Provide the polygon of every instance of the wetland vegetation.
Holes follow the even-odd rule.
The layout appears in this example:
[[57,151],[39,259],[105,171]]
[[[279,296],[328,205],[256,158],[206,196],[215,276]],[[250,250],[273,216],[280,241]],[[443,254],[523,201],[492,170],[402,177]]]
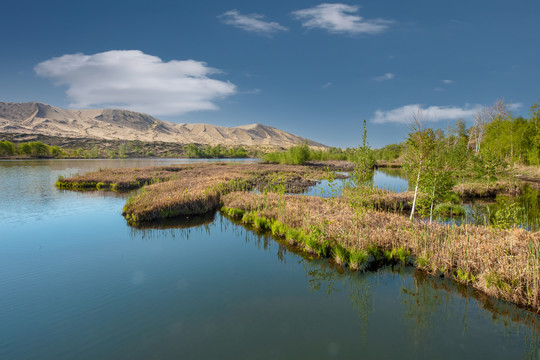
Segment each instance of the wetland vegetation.
[[[481,110],[474,126],[467,130],[459,120],[455,128],[446,132],[425,128],[422,113],[415,114],[412,128],[404,147],[403,166],[409,178],[411,190],[399,193],[374,187],[372,183],[375,155],[367,143],[367,132],[365,123],[362,143],[357,149],[346,151],[329,150],[324,157],[303,143],[282,153],[270,153],[263,158],[265,162],[282,164],[207,164],[131,169],[109,169],[58,180],[57,188],[78,190],[109,188],[115,190],[141,189],[130,195],[122,211],[129,224],[135,225],[154,220],[203,214],[220,209],[227,216],[260,231],[267,231],[308,253],[332,259],[338,264],[354,270],[371,269],[387,264],[410,264],[430,274],[446,276],[491,296],[512,302],[540,313],[540,236],[538,229],[537,210],[525,211],[525,206],[509,197],[524,193],[538,203],[538,193],[522,186],[509,170],[515,158],[513,154],[493,150],[493,144],[489,142],[492,126],[515,122],[529,129],[538,121],[538,107],[533,107],[531,120],[512,121],[506,106],[500,101],[495,106]],[[462,216],[467,212],[463,199],[496,198],[498,205],[496,209],[488,205],[484,212],[484,222],[448,222],[434,221],[437,217]],[[324,178],[331,187],[337,177],[350,179],[345,182],[339,196],[319,197],[290,195],[303,191]],[[529,148],[521,147],[519,158],[526,164],[534,163],[537,139],[533,137]],[[319,160],[351,160],[345,167],[343,162],[326,167]],[[530,217],[523,227],[518,227],[518,217]],[[467,215],[474,217],[474,211],[469,210]],[[347,169],[348,174],[336,172]]]
[[[412,264],[430,273],[444,275],[479,289],[492,296],[508,300],[537,311],[540,303],[540,238],[538,233],[522,229],[491,226],[445,224],[411,221],[402,213],[410,207],[412,192],[397,193],[369,187],[347,187],[341,197],[326,198],[286,195],[306,189],[316,181],[332,175],[317,168],[301,166],[250,164],[194,164],[190,165],[131,169],[107,169],[57,181],[57,186],[70,189],[86,189],[111,188],[119,190],[143,187],[129,197],[124,208],[124,215],[130,224],[137,225],[153,220],[206,213],[222,207],[223,213],[261,231],[271,231],[275,236],[283,238],[307,252],[334,259],[337,263],[355,269],[375,268],[384,264],[399,263]],[[254,188],[259,188],[257,194],[249,191]]]

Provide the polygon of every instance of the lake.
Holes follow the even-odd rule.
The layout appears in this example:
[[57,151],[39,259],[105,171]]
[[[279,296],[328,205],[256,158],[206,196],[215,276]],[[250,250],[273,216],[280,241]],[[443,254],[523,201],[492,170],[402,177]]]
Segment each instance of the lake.
[[324,260],[309,258],[268,235],[255,233],[217,214],[152,224],[140,229],[128,226],[121,213],[127,195],[101,191],[84,193],[56,190],[54,183],[59,175],[66,176],[106,167],[163,165],[186,162],[182,160],[78,160],[0,161],[0,359],[323,359],[384,358],[453,359],[457,358],[540,359],[540,316],[506,303],[487,298],[469,288],[458,286],[448,280],[425,275],[407,267],[384,268],[376,272],[359,273],[341,269]]

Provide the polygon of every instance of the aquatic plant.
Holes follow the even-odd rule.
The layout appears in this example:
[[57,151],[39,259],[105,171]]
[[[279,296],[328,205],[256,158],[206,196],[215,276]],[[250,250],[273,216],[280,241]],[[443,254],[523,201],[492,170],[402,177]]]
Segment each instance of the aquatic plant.
[[272,224],[270,220],[264,217],[260,217],[256,216],[254,219],[253,224],[256,229],[261,230],[270,230],[271,228],[271,224]]
[[465,214],[465,207],[462,205],[450,203],[442,203],[435,206],[434,211],[435,214],[441,217],[456,216],[461,216]]
[[344,247],[338,244],[332,248],[332,256],[335,261],[340,265],[345,265],[349,259],[350,254],[349,253]]
[[353,270],[360,270],[364,265],[367,262],[369,255],[367,251],[359,249],[352,249],[349,254],[349,267]]

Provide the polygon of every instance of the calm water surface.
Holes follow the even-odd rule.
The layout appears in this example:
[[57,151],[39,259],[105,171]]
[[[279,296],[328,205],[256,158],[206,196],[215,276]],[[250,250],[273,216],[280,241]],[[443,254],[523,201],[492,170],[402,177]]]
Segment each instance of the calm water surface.
[[470,290],[437,278],[425,276],[408,268],[383,269],[374,273],[353,273],[336,268],[326,261],[307,259],[268,236],[256,234],[216,214],[155,224],[143,229],[129,228],[120,214],[126,197],[110,192],[76,193],[54,189],[55,178],[107,166],[141,166],[171,163],[176,161],[120,160],[102,161],[63,160],[59,161],[0,161],[0,359],[277,359],[384,358],[453,359],[457,358],[540,359],[540,319],[538,315],[520,310],[509,304],[484,299]]
[[[404,172],[400,169],[386,169],[382,168],[374,171],[372,180],[373,186],[382,189],[400,193],[408,190],[408,181]],[[315,185],[307,189],[304,195],[312,196],[333,197],[341,196],[344,186],[352,180],[349,179],[336,179],[332,181],[326,180],[320,181]]]

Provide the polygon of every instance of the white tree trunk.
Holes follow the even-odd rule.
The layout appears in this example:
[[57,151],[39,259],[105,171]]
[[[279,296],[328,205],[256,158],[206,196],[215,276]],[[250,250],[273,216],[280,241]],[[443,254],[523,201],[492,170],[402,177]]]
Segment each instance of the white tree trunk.
[[410,216],[410,220],[412,220],[414,215],[415,208],[417,197],[419,183],[421,171],[421,163],[418,172],[415,189],[415,192],[413,201],[412,208]]
[[433,210],[434,204],[434,198],[436,186],[436,177],[435,175],[434,181],[432,195],[431,201],[430,216],[430,220],[429,224],[431,225],[432,221]]

